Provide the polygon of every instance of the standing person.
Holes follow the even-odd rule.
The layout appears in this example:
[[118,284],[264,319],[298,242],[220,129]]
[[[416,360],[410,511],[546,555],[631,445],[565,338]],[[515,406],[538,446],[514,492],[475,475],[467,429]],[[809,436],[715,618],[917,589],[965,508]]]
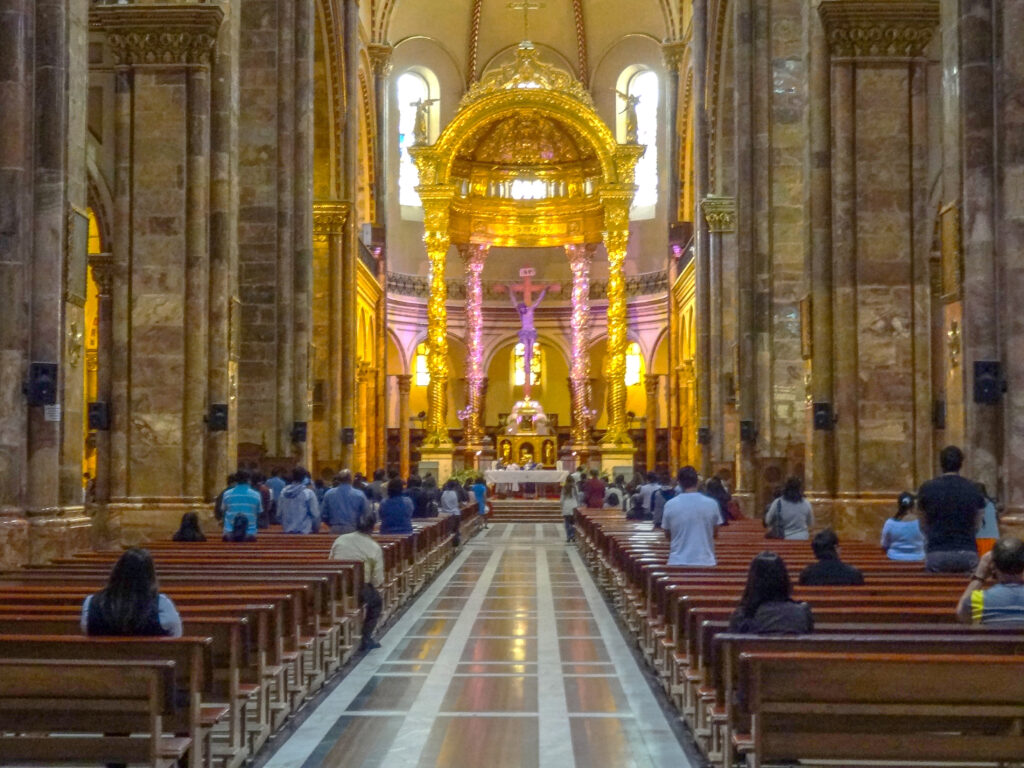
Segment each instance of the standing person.
[[257,526],[260,530],[269,528],[271,520],[271,510],[273,503],[272,492],[266,484],[266,478],[262,473],[256,472],[252,476],[252,484],[255,490],[260,494],[261,500],[261,513],[258,519]]
[[720,517],[717,503],[712,499],[698,492],[699,478],[693,466],[685,466],[678,472],[678,481],[682,492],[665,503],[662,525],[670,544],[669,565],[704,567],[716,565],[714,540],[717,536]]
[[284,469],[280,467],[275,467],[266,483],[272,494],[270,514],[271,523],[275,524],[280,522],[280,517],[277,508],[277,504],[280,494],[287,484],[286,479],[286,473]]
[[918,519],[913,515],[915,500],[911,493],[905,492],[899,495],[896,513],[884,523],[881,535],[881,547],[889,559],[897,561],[921,561],[925,560],[924,539]]
[[224,522],[223,535],[225,540],[235,541],[237,533],[242,530],[242,519],[245,520],[245,532],[243,540],[255,541],[257,533],[258,520],[262,507],[262,500],[259,493],[250,485],[250,476],[247,470],[238,470],[233,477],[235,484],[223,494]]
[[[960,622],[1008,627],[1024,627],[1024,542],[1015,537],[1006,536],[999,539],[988,554],[982,557],[958,604],[957,615]],[[992,578],[996,583],[987,589],[983,589],[985,582]]]
[[362,514],[370,509],[370,505],[366,495],[353,486],[352,474],[350,470],[344,469],[335,476],[337,484],[325,494],[322,509],[322,514],[324,522],[330,529],[332,533],[341,534],[351,533],[356,530],[356,524]]
[[372,637],[380,616],[383,602],[379,590],[384,582],[384,561],[382,548],[371,536],[377,521],[377,516],[368,509],[362,512],[357,520],[355,530],[339,536],[332,545],[329,556],[330,560],[355,561],[363,561],[364,581],[360,589],[359,603],[366,608],[362,631],[361,651],[370,651],[380,647],[380,643]]
[[646,482],[639,487],[640,501],[643,514],[643,519],[653,519],[653,496],[655,492],[661,488],[658,475],[653,471],[649,471],[646,476]]
[[413,532],[412,519],[412,511],[402,493],[402,481],[395,477],[387,485],[388,497],[382,504],[379,510],[380,518],[380,534],[407,534]]
[[590,478],[583,485],[582,490],[586,507],[599,509],[604,507],[605,485],[604,481],[599,477],[599,471],[594,469],[590,473]]
[[680,490],[677,486],[673,486],[669,473],[664,473],[661,477],[661,481],[654,492],[651,497],[651,518],[653,522],[653,528],[657,529],[662,527],[664,508],[667,502],[678,494]]
[[422,489],[424,498],[422,510],[418,510],[414,512],[414,516],[430,517],[436,517],[439,508],[440,494],[437,484],[437,480],[432,474],[428,474],[424,479]]
[[386,483],[386,472],[382,469],[378,468],[373,475],[373,479],[368,488],[368,496],[376,507],[385,499]]
[[320,512],[314,491],[308,486],[309,474],[302,466],[294,468],[291,477],[291,483],[284,488],[278,500],[278,506],[283,532],[301,534],[315,533],[319,531],[320,523]]
[[807,634],[813,631],[814,624],[812,611],[807,603],[792,601],[792,586],[785,563],[779,555],[766,550],[753,558],[748,573],[748,579],[738,607],[730,620],[729,631],[738,633],[772,635],[786,635]]
[[483,476],[477,476],[472,488],[477,505],[478,515],[482,516],[485,528],[490,527],[487,523],[487,515],[488,511],[487,504],[487,489]]
[[187,512],[182,515],[179,529],[172,535],[172,540],[178,542],[206,542],[206,537],[200,527],[198,515],[194,512]]
[[825,529],[814,536],[811,543],[812,549],[817,561],[805,567],[801,573],[799,583],[806,586],[863,586],[864,578],[859,569],[841,561],[839,550],[839,540],[837,534],[831,529]]
[[926,569],[931,572],[967,572],[978,565],[978,554],[975,536],[982,523],[985,501],[972,482],[959,475],[965,457],[959,448],[951,445],[942,449],[939,458],[942,474],[924,483],[917,493],[918,504],[922,512],[921,528],[926,540]]
[[773,502],[765,517],[764,523],[766,527],[778,526],[782,531],[784,540],[807,540],[811,537],[809,532],[814,523],[812,507],[803,496],[802,482],[799,477],[791,476],[787,480],[783,488],[782,495]]
[[406,486],[405,494],[410,500],[412,504],[412,513],[413,517],[426,517],[426,510],[428,502],[423,489],[423,482],[421,477],[413,473],[408,479]]
[[566,534],[566,542],[569,543],[575,541],[574,515],[576,511],[580,506],[580,498],[575,481],[570,473],[566,478],[561,490],[560,503]]
[[165,595],[160,593],[152,557],[146,549],[130,548],[123,553],[113,568],[106,587],[100,591],[88,596],[83,603],[80,621],[81,631],[88,636],[156,636],[179,637],[183,635],[182,621],[172,601]]
[[709,497],[715,500],[719,507],[723,526],[728,524],[730,517],[730,508],[731,496],[725,487],[721,479],[717,476],[713,476],[707,481],[705,492]]
[[440,497],[440,514],[447,515],[456,515],[460,514],[459,490],[459,484],[457,480],[453,479],[449,479],[445,485]]
[[979,482],[974,485],[985,501],[982,517],[982,523],[975,536],[980,556],[991,550],[995,543],[1000,537],[997,508],[995,502],[988,494],[986,486]]

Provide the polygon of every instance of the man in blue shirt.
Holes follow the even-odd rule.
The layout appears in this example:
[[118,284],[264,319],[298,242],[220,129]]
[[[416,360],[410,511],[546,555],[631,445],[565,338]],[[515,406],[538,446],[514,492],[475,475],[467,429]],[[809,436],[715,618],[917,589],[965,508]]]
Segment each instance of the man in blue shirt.
[[222,505],[224,512],[224,524],[223,535],[225,540],[238,540],[237,535],[241,530],[241,523],[236,521],[241,515],[246,521],[244,540],[255,540],[257,531],[257,521],[262,508],[262,500],[260,494],[250,484],[250,476],[247,470],[238,470],[233,477],[234,485],[223,494]]
[[360,516],[369,510],[369,501],[363,492],[353,487],[351,470],[343,469],[336,477],[336,486],[327,491],[323,499],[322,510],[323,520],[333,533],[342,534],[354,532]]
[[320,523],[320,510],[314,491],[309,487],[309,473],[302,467],[296,467],[292,472],[291,483],[282,491],[278,501],[278,510],[283,532],[303,534],[319,532]]

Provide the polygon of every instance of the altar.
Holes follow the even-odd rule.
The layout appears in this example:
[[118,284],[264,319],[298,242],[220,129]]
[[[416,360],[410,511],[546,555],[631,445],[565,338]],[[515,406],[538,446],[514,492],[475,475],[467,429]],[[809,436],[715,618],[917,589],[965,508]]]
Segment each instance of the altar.
[[531,470],[509,469],[499,470],[494,469],[485,471],[484,476],[487,483],[494,486],[497,493],[518,492],[522,486],[531,486],[535,495],[541,495],[540,486],[549,485],[560,486],[565,480],[569,473],[565,470],[549,469],[535,469]]

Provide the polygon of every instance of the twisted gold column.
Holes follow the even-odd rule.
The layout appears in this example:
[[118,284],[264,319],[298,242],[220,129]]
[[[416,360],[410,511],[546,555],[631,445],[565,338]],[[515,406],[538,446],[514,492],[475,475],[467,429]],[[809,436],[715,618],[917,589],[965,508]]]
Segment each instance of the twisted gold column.
[[445,280],[445,264],[450,242],[448,230],[448,206],[430,205],[424,200],[426,225],[424,237],[429,261],[429,284],[430,292],[427,309],[428,331],[428,366],[430,381],[428,387],[428,407],[425,436],[423,446],[427,448],[444,449],[452,447],[447,427],[447,386],[449,374],[447,336],[447,288]]
[[623,267],[628,243],[628,203],[608,205],[605,212],[607,228],[604,237],[609,263],[607,322],[608,326],[606,371],[608,424],[607,431],[601,442],[602,446],[625,449],[634,447],[627,431],[625,414],[626,392],[625,379],[628,317]]
[[482,313],[483,292],[482,279],[482,270],[490,247],[482,244],[470,244],[459,248],[465,264],[466,290],[467,353],[466,366],[467,396],[466,409],[459,414],[464,417],[465,445],[471,447],[480,445],[484,436],[482,418],[484,377],[485,373],[483,368]]

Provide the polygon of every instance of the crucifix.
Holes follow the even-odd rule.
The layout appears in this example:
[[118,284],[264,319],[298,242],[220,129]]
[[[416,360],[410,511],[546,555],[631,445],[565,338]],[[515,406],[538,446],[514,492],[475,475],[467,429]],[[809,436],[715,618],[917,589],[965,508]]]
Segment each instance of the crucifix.
[[[524,400],[530,400],[533,374],[532,369],[533,350],[538,337],[534,321],[534,312],[548,291],[559,292],[561,288],[560,284],[535,285],[531,279],[537,274],[534,268],[527,267],[520,270],[519,274],[523,281],[519,284],[494,287],[497,292],[508,292],[510,300],[520,315],[522,326],[518,336],[523,348],[524,382]],[[533,296],[535,290],[540,290],[540,294],[535,301]],[[521,293],[521,298],[517,300],[516,293]]]
[[529,40],[529,12],[538,10],[544,7],[544,3],[533,0],[515,0],[514,2],[510,2],[507,7],[512,10],[523,11],[524,33],[524,40]]

